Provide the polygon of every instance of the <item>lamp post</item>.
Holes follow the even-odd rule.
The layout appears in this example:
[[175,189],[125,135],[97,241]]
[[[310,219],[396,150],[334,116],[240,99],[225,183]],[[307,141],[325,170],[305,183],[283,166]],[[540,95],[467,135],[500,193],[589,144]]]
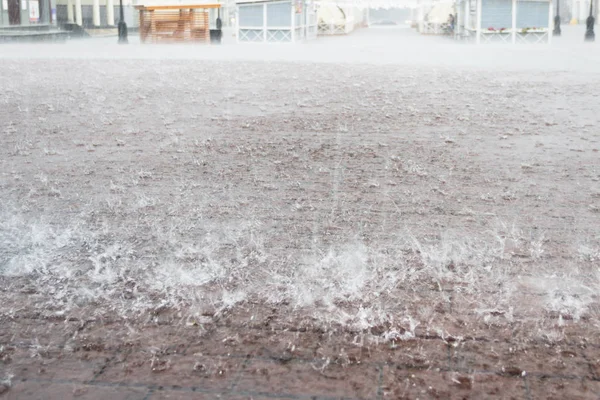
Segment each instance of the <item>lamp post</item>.
[[586,20],[586,26],[585,41],[591,41],[589,42],[595,41],[595,36],[594,29],[595,19],[593,15],[593,2],[594,1],[590,0],[590,11],[589,16]]
[[561,28],[560,26],[561,22],[559,4],[560,0],[557,0],[556,9],[556,15],[554,19],[554,23],[553,36],[561,36]]
[[128,44],[127,31],[127,26],[125,22],[124,17],[123,0],[120,0],[120,19],[118,25],[118,43],[121,44]]

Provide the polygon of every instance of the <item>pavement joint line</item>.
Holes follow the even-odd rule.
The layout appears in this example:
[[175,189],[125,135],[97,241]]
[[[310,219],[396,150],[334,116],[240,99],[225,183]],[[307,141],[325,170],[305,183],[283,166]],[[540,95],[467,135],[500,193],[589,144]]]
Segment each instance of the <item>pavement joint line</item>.
[[[548,227],[537,227],[543,231],[570,232],[571,233],[583,233],[598,230],[591,227],[586,229],[566,228],[546,226]],[[494,218],[501,217],[511,219],[519,216],[518,215],[500,214],[488,215],[486,214],[478,215],[477,214],[473,216]],[[402,226],[422,227],[422,224],[404,222]],[[73,215],[81,215],[81,211],[72,211],[66,210],[62,213]],[[445,213],[438,213],[436,214],[430,213],[436,216],[456,217],[456,215]],[[186,214],[168,214],[172,217],[190,217]],[[96,211],[97,216],[98,215],[110,214],[108,212]],[[405,215],[418,215],[415,211],[414,213],[405,213]],[[50,223],[50,225],[55,225],[58,223]],[[291,248],[280,248],[283,250]],[[565,206],[564,209],[571,209]],[[200,218],[190,218],[196,220]],[[224,208],[233,208],[231,207],[221,207]],[[563,216],[555,216],[558,218]]]
[[383,382],[384,374],[385,364],[380,364],[379,367],[379,371],[377,387],[377,391],[376,396],[377,396],[377,400],[382,400],[383,398]]
[[[551,379],[574,380],[583,379],[593,381],[600,381],[593,373],[591,363],[586,359],[588,358],[584,356],[591,373],[590,372],[590,377],[566,374],[552,374],[541,371],[526,371],[527,375],[542,379]],[[459,365],[462,355],[462,349],[459,345],[457,348],[456,366],[451,370],[462,373],[471,374],[479,374],[483,375],[488,374],[502,376],[512,376],[500,370],[480,370],[464,367],[460,367]]]
[[237,371],[236,375],[229,390],[233,393],[237,387],[237,386],[242,378],[243,373],[245,372],[246,368],[250,363],[253,358],[249,356],[243,361],[243,362],[240,367],[239,371]]
[[[66,320],[52,315],[43,316],[37,315],[26,315],[22,316],[14,315],[4,315],[0,313],[0,317],[8,318],[12,321],[25,320],[37,321],[37,320],[62,322]],[[244,325],[244,328],[257,330],[276,331],[303,332],[300,329],[292,326],[280,328],[271,326],[268,329],[261,325]],[[440,289],[436,288],[423,287],[418,290],[420,292],[442,293],[461,294],[454,287],[444,288]],[[535,297],[545,297],[548,293],[540,292],[521,291],[520,295]],[[573,278],[584,279],[594,279],[596,276],[589,274],[578,274],[570,276]],[[212,323],[216,328],[223,327],[230,327],[230,325],[218,322]],[[124,321],[121,319],[117,319],[106,322],[105,325],[119,323]],[[398,291],[407,291],[414,289],[411,287],[405,287],[399,286]],[[519,276],[524,277],[535,277],[535,274],[525,273],[520,273]],[[495,294],[499,292],[488,290],[482,290],[481,294]],[[553,319],[558,319],[560,315],[547,315],[546,318]],[[480,316],[476,313],[465,313],[464,316]],[[517,313],[514,317],[526,316],[529,314],[523,313]],[[450,306],[453,307],[454,297],[450,295]],[[64,348],[66,343],[55,345],[59,348]],[[585,321],[590,318],[582,315],[581,320]],[[422,336],[425,338],[438,338],[437,334],[429,337]],[[316,332],[316,329],[310,330],[306,329],[305,332]],[[68,320],[68,322],[76,322],[79,320]],[[155,327],[155,325],[146,325],[149,327]],[[68,337],[64,342],[71,340]],[[481,341],[487,338],[480,338]],[[502,260],[506,262],[509,260]],[[593,346],[595,344],[588,344]]]
[[[240,391],[239,391],[230,394],[246,396],[260,396],[262,397],[278,399],[283,397],[284,398],[292,400],[316,400],[314,399],[323,400],[340,400],[341,396],[334,396],[336,397],[313,395],[308,395],[300,394],[302,395],[286,394],[282,394],[267,392]],[[357,400],[354,398],[349,398],[346,400]]]
[[453,371],[455,370],[452,366],[452,349],[450,345],[448,344],[446,345],[447,361],[447,367],[449,371]]
[[[468,374],[483,374],[496,375],[506,377],[513,377],[510,374],[504,373],[500,370],[477,370],[473,369],[456,367],[452,368],[450,364],[446,367],[436,367],[429,365],[415,365],[390,362],[385,362],[382,364],[405,371],[421,371],[435,369],[446,372],[458,372]],[[542,379],[557,379],[570,380],[585,379],[596,382],[600,382],[600,378],[592,373],[590,377],[582,377],[575,375],[552,374],[541,371],[527,371],[527,375]],[[281,362],[273,357],[263,356],[250,356],[247,354],[228,354],[226,355],[204,355],[204,357],[211,359],[245,359],[248,363],[255,360],[277,364]],[[289,363],[293,363],[307,365],[313,364],[319,359],[299,358],[290,359]],[[382,363],[375,361],[361,361],[360,365],[365,365],[371,367],[377,367]],[[96,380],[97,376],[84,382],[91,384],[101,383],[102,381]],[[107,363],[113,360],[116,355],[124,351],[117,349],[111,358]],[[103,370],[96,374],[98,377],[105,371]],[[357,366],[359,364],[350,364]],[[331,365],[339,365],[335,363]],[[591,369],[591,364],[588,364]]]
[[[114,382],[105,382],[99,381],[95,382],[87,381],[82,382],[66,379],[55,379],[29,378],[20,382],[32,381],[38,383],[69,385],[82,385],[103,387],[124,388],[144,388],[150,390],[148,394],[153,394],[157,391],[168,391],[192,393],[217,394],[224,394],[228,390],[218,389],[207,389],[199,387],[190,387],[148,384],[136,383]],[[248,390],[230,392],[231,395],[256,396],[271,398],[286,398],[292,400],[309,400],[313,399],[328,400],[339,400],[340,396],[330,397],[332,396],[323,396],[311,394],[296,394],[249,391]],[[357,400],[351,397],[347,400]]]
[[[195,392],[211,394],[215,394],[223,393],[223,390],[207,389],[199,387],[187,387],[163,385],[164,386],[132,382],[127,383],[123,382],[89,381],[78,381],[66,379],[21,378],[21,382],[31,381],[42,383],[73,384],[82,384],[90,386],[107,387],[147,388],[153,392],[157,390],[162,391],[172,391]],[[240,395],[258,395],[266,397],[285,397],[291,399],[307,399],[320,398],[322,397],[311,395],[277,394],[268,392],[236,391],[232,388],[229,394]],[[584,380],[599,381],[595,379],[588,379],[584,377],[541,374],[531,374],[523,375],[516,377],[523,380],[527,395],[530,400],[528,376],[538,377],[542,379]],[[500,374],[490,371],[468,371],[469,374],[499,375],[510,379],[515,377],[512,375]],[[377,395],[379,400],[382,394],[381,389],[381,380],[383,376],[383,366],[389,364],[379,364],[380,378],[380,384]],[[324,397],[325,400],[330,398]],[[445,370],[440,369],[440,372]],[[426,368],[420,370],[427,370]]]
[[111,362],[113,361],[120,352],[120,348],[117,348],[112,354],[105,362],[104,364],[98,372],[94,374],[94,375],[90,381],[90,382],[94,382],[101,375],[102,375]]
[[[143,388],[165,391],[165,390],[190,392],[213,393],[222,393],[224,390],[208,389],[194,386],[188,387],[173,385],[162,385],[148,384],[136,382],[113,382],[94,380],[80,381],[69,379],[22,378],[21,377],[20,382],[30,381],[40,383],[75,384],[82,384],[90,386],[109,387],[120,387]],[[530,376],[542,379],[585,380],[600,382],[598,379],[592,379],[571,375],[553,375],[541,373],[528,373],[525,375],[518,375],[504,374],[492,371],[479,371],[475,370],[465,371],[460,370],[452,371],[450,369],[440,368],[438,372],[464,372],[471,375],[496,375],[511,379],[522,379],[528,385],[527,377]],[[383,366],[398,366],[397,364],[389,363],[379,363],[380,379],[382,379],[383,373]],[[255,395],[263,395],[263,392],[241,391],[237,391],[228,389],[233,391],[229,394],[236,394],[249,393]],[[404,371],[418,370],[423,371],[427,371],[431,368],[398,368]],[[302,395],[298,398],[310,397],[313,395]],[[293,397],[296,395],[285,395],[288,397]]]
[[[583,233],[596,230],[592,228],[586,229],[574,229],[555,227],[542,227],[541,230],[546,231],[564,232],[577,233]],[[502,217],[508,219],[514,218],[518,216],[505,214],[500,215],[496,214],[494,215],[475,215],[481,217],[488,217],[492,218]],[[416,223],[406,223],[406,222],[402,224],[405,226],[418,227],[422,227],[422,224]],[[72,211],[64,211],[65,214],[77,215],[81,215],[81,212]],[[438,216],[457,217],[454,215],[445,213],[443,214],[432,214]],[[181,214],[170,214],[170,216],[183,217],[188,217],[187,215]],[[104,215],[109,213],[95,212],[99,215]],[[408,215],[412,215],[412,213],[404,214]],[[564,207],[565,209],[568,207]]]
[[[263,327],[255,326],[244,326],[240,325],[239,328],[254,330],[272,333],[281,332],[319,333],[323,333],[318,330],[304,330],[294,329],[290,327],[271,327],[267,329]],[[466,336],[462,338],[461,343],[474,342],[482,342],[486,343],[496,341],[492,338]],[[439,340],[446,341],[443,337],[436,335],[417,333],[414,338],[421,340]],[[3,344],[21,348],[25,348],[34,347],[31,344],[4,342]],[[220,324],[215,324],[215,328],[231,328],[232,326],[225,323]],[[540,341],[531,341],[530,344],[548,345],[546,342]],[[589,343],[588,346],[596,348],[600,348],[600,344],[593,343]],[[565,342],[563,343],[569,346],[577,346],[578,344],[574,342]],[[57,349],[63,349],[65,346],[56,346]],[[185,350],[186,351],[191,347],[191,343]],[[511,343],[506,340],[501,343]],[[112,349],[110,347],[105,349],[106,350]],[[186,353],[178,353],[184,355]],[[245,355],[241,355],[241,357],[245,357]]]
[[553,379],[568,380],[573,381],[582,379],[592,381],[596,381],[596,379],[590,377],[574,375],[553,374],[549,374],[541,372],[531,372],[525,371],[527,375],[536,378],[545,380],[546,379]]
[[594,370],[592,361],[589,358],[585,352],[582,353],[582,358],[586,361],[588,368],[593,379],[596,380],[600,381],[600,376],[597,375],[595,370]]
[[[310,329],[303,330],[292,327],[282,327],[272,326],[268,328],[258,325],[245,325],[241,324],[236,327],[257,331],[272,332],[288,332],[311,333],[322,333],[319,329],[308,330]],[[444,340],[442,336],[435,334],[428,334],[418,333],[414,336],[419,339],[430,340]],[[460,341],[464,342],[471,341],[489,342],[495,339],[478,336],[466,336]],[[231,328],[232,326],[226,322],[214,323],[214,328]],[[8,342],[5,344],[20,347],[33,347],[33,344],[32,344]],[[35,318],[21,317],[13,320],[45,320],[42,318]],[[528,296],[537,297],[542,297],[546,295],[539,293],[524,293]],[[531,341],[532,344],[540,343],[541,344],[548,344],[541,341]],[[63,345],[54,345],[55,348],[62,349],[66,346]],[[588,346],[596,346],[600,347],[600,344],[589,343]],[[575,346],[578,343],[563,342],[569,345]],[[443,290],[444,293],[453,293],[453,290]],[[558,315],[554,317],[548,316],[549,319],[559,319]],[[191,343],[183,350],[186,351],[191,347]],[[474,316],[474,314],[463,314],[466,316]],[[438,293],[440,290],[432,290],[432,292]],[[110,350],[110,347],[109,347],[104,350]],[[587,319],[583,318],[581,319],[585,321]],[[517,314],[517,319],[520,314]],[[113,323],[116,324],[117,320]]]
[[152,396],[154,393],[154,389],[150,388],[147,393],[145,397],[144,396],[143,400],[150,400]]
[[[246,325],[242,324],[234,325],[229,325],[227,321],[219,322],[213,324],[215,328],[228,328],[235,327],[271,333],[282,332],[305,333],[324,333],[321,329],[317,328],[310,329],[298,328],[291,326],[271,326],[267,328],[261,325]],[[487,342],[498,341],[496,339],[480,336],[465,336],[459,341],[463,343],[470,342]],[[423,340],[445,340],[442,336],[435,334],[430,334],[416,333],[415,338]],[[22,342],[0,342],[6,345],[22,348],[37,347],[37,345]],[[26,316],[22,317],[12,318],[14,320],[44,320],[53,318],[35,317]],[[527,344],[538,345],[548,345],[548,343],[542,340],[530,340]],[[561,343],[568,346],[578,346],[580,343],[565,341]],[[523,293],[527,295],[542,297],[546,294],[538,293]],[[600,343],[587,343],[587,346],[600,348]],[[54,345],[52,349],[64,349],[65,345]],[[110,324],[119,324],[120,320],[110,321]],[[558,316],[547,316],[551,319],[558,319]],[[192,343],[188,343],[187,349],[191,348]],[[502,343],[512,343],[503,339]],[[106,350],[112,350],[110,346],[103,349]],[[444,292],[455,292],[452,290],[444,290]],[[464,314],[468,317],[476,314]],[[440,292],[436,289],[432,289],[433,292]],[[346,332],[353,334],[362,332]],[[585,317],[581,320],[587,320]],[[592,277],[590,276],[581,276],[584,277]]]
[[532,400],[532,398],[531,394],[527,375],[523,375],[522,377],[524,388],[525,393],[527,400]]
[[193,345],[192,341],[189,341],[187,345],[183,350],[181,354],[181,355],[186,356],[188,351],[192,346]]

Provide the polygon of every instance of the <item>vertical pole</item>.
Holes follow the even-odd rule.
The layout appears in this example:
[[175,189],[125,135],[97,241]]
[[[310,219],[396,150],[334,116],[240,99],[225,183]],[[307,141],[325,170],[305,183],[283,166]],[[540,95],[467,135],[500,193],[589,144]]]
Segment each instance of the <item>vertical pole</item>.
[[595,41],[595,35],[594,31],[595,19],[593,15],[593,2],[594,1],[590,0],[590,4],[589,15],[587,19],[586,20],[586,32],[584,37],[585,41],[589,41],[591,42]]
[[456,15],[456,22],[457,28],[455,28],[455,38],[462,40],[465,36],[466,28],[466,15],[464,12],[465,8],[463,3],[467,0],[462,0],[456,3],[458,7],[455,9]]
[[549,13],[548,14],[548,26],[547,30],[548,34],[548,44],[550,45],[552,41],[553,31],[553,13],[552,0],[548,0]]
[[81,0],[75,0],[75,12],[76,24],[80,26],[82,26],[82,4]]
[[218,35],[218,39],[217,43],[220,44],[222,43],[222,24],[221,13],[221,9],[220,6],[217,10],[216,28],[218,32],[217,35]]
[[114,0],[106,0],[107,23],[108,26],[113,26],[115,25],[114,12]]
[[302,30],[304,39],[306,42],[309,38],[308,37],[308,12],[305,0],[302,0],[303,14],[303,19],[302,17],[303,23],[304,25]]
[[74,23],[73,3],[73,1],[71,0],[67,0],[67,18],[69,23]]
[[511,35],[511,39],[513,44],[516,44],[517,30],[517,26],[516,22],[517,18],[517,0],[512,0],[512,22]]
[[418,22],[418,30],[421,34],[423,32],[424,24],[424,9],[423,0],[419,0],[418,17],[417,16]]
[[93,0],[93,25],[96,26],[100,26],[100,4],[99,0]]
[[263,5],[263,42],[266,43],[268,42],[267,37],[267,6],[265,2]]
[[561,36],[561,25],[560,10],[559,3],[560,5],[560,0],[556,0],[556,15],[554,19],[554,24],[553,35],[556,36]]
[[464,9],[465,16],[464,19],[464,25],[466,31],[469,32],[468,30],[471,26],[470,25],[470,0],[465,0]]
[[482,15],[482,0],[477,0],[477,8],[476,13],[477,11],[476,24],[476,43],[479,44],[481,43]]
[[459,9],[461,2],[456,2],[458,3],[455,3],[457,7],[454,11],[455,17],[455,26],[453,34],[454,35],[454,39],[457,39],[457,34],[460,30],[460,26],[462,25],[462,13],[458,11],[458,7]]
[[[127,26],[124,19],[124,15],[123,0],[120,0],[120,20],[118,24],[118,43],[121,44],[127,44],[128,42],[128,37]],[[82,0],[77,0],[80,1]]]
[[239,22],[240,16],[240,6],[237,6],[236,4],[235,14],[236,18],[235,19],[235,29],[236,43],[240,44],[240,26]]
[[296,38],[295,37],[295,4],[294,4],[296,0],[293,0],[290,2],[291,6],[291,42],[294,43]]

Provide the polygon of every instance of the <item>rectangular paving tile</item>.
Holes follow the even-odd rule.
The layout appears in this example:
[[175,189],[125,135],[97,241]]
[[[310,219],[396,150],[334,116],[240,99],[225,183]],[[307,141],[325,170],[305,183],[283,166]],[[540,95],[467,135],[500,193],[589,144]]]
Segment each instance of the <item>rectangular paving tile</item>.
[[344,366],[335,364],[326,365],[321,361],[316,364],[291,361],[282,363],[259,360],[251,360],[243,372],[235,388],[235,392],[248,392],[256,394],[267,393],[275,395],[285,395],[325,397],[344,397],[366,399],[370,399],[376,396],[379,377],[379,371],[377,366],[364,364]]
[[11,355],[10,362],[5,364],[4,369],[19,379],[24,378],[39,378],[55,380],[60,379],[66,379],[81,382],[93,379],[96,374],[100,372],[107,363],[110,357],[110,354],[91,351],[89,352],[78,352],[54,351],[41,353],[36,349],[26,349],[18,348]]
[[568,375],[588,378],[592,378],[592,373],[588,362],[584,357],[584,349],[574,346],[548,346],[539,344],[525,345],[519,345],[502,342],[476,342],[472,341],[463,343],[451,348],[451,367],[455,369],[476,372],[486,371],[504,373],[511,375],[518,375],[524,371],[531,374]]
[[134,352],[123,358],[117,358],[115,362],[111,363],[97,379],[102,382],[123,383],[134,383],[169,387],[173,385],[184,388],[195,388],[211,390],[226,390],[230,388],[246,360],[240,358],[170,355],[155,357],[151,354],[146,352]]
[[30,318],[24,318],[4,321],[0,327],[0,343],[5,344],[23,346],[38,346],[41,348],[55,348],[63,346],[74,334],[80,324],[76,322],[65,322],[64,319],[60,320],[32,319]]
[[385,366],[382,388],[382,399],[414,399],[418,398],[427,399],[475,399],[498,398],[514,400],[526,400],[526,393],[524,383],[521,378],[513,378],[490,374],[462,374],[454,372],[430,370],[406,370],[395,367]]
[[583,379],[556,379],[554,378],[548,379],[532,377],[528,377],[527,381],[529,397],[532,399],[557,400],[596,400],[600,399],[600,382]]
[[69,400],[73,399],[80,400],[144,400],[148,392],[148,388],[114,387],[106,387],[90,385],[33,381],[29,380],[25,381],[14,382],[12,386],[2,399],[11,400]]
[[164,391],[156,391],[146,400],[290,400],[290,397],[265,397],[252,395],[248,395],[220,393],[208,393],[173,391],[166,390]]
[[404,367],[425,368],[431,369],[440,368],[444,369],[449,367],[448,344],[441,340],[435,339],[414,339],[416,340],[399,341],[390,344],[386,346],[385,359],[387,363],[397,364]]
[[208,339],[200,339],[191,344],[185,354],[212,355],[229,355],[244,356],[249,355],[262,357],[285,358],[290,357],[311,358],[315,357],[315,348],[319,340],[319,334],[311,332],[270,331],[266,329],[250,329],[233,334],[227,330],[220,330]]

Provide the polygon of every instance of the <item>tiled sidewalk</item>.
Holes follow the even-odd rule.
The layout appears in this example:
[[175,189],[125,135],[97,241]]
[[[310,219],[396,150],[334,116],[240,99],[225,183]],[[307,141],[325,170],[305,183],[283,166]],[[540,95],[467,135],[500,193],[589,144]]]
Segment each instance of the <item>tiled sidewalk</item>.
[[[422,399],[472,399],[495,398],[518,399],[600,399],[599,365],[592,355],[600,351],[595,346],[584,348],[575,344],[563,344],[557,347],[538,344],[517,347],[513,344],[499,341],[472,340],[459,343],[447,343],[439,338],[418,338],[393,345],[383,344],[366,348],[355,347],[350,343],[331,343],[323,340],[323,335],[312,332],[265,331],[262,335],[248,336],[223,349],[223,339],[236,328],[219,328],[208,338],[192,343],[173,344],[166,348],[146,347],[132,342],[105,348],[90,344],[72,347],[72,342],[55,345],[34,345],[26,342],[2,343],[0,374],[10,378],[11,383],[0,397],[8,399],[198,399]],[[153,335],[173,337],[172,327],[163,327],[164,332],[153,327]],[[294,343],[306,343],[306,348],[285,349],[292,334]]]

